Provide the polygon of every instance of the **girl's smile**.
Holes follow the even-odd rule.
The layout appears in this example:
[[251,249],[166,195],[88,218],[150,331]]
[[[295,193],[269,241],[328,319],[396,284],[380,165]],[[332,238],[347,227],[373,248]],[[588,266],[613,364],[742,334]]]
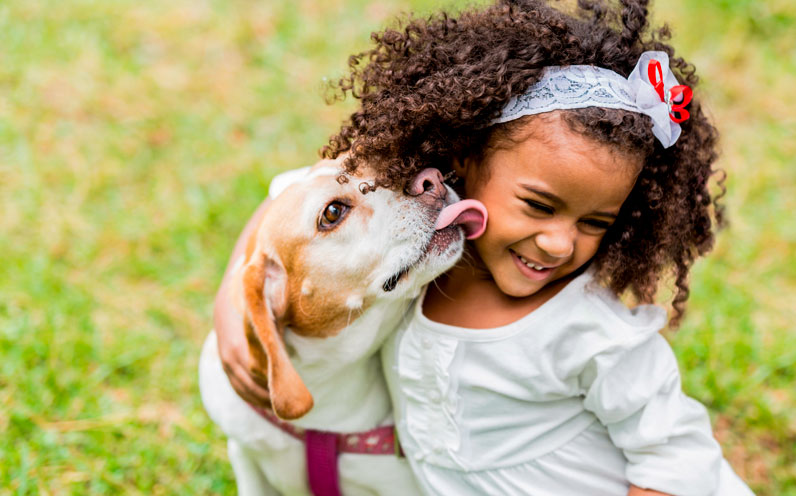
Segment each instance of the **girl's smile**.
[[546,279],[552,273],[556,266],[550,266],[546,267],[532,262],[528,260],[524,257],[509,249],[509,251],[512,255],[521,273],[522,273],[531,280],[541,281]]
[[[572,132],[557,112],[536,116],[525,123],[511,142],[488,151],[481,163],[468,160],[455,165],[456,172],[465,178],[465,197],[480,200],[487,208],[490,217],[485,233],[471,243],[477,253],[475,263],[490,272],[492,289],[510,297],[521,298],[533,295],[547,284],[570,275],[589,261],[595,254],[605,233],[615,220],[623,203],[633,187],[640,165],[635,157],[618,153],[607,146],[596,143]],[[468,278],[451,274],[458,284],[466,283]]]

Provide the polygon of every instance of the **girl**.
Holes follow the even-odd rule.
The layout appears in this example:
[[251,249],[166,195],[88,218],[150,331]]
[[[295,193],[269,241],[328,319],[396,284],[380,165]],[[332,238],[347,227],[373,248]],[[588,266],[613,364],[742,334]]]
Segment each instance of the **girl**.
[[[665,325],[666,311],[651,304],[662,279],[675,282],[672,327],[680,321],[688,294],[688,272],[694,260],[709,251],[723,214],[708,190],[718,135],[690,90],[698,81],[691,66],[673,55],[666,28],[648,33],[646,0],[624,0],[613,10],[599,1],[582,1],[569,13],[535,0],[499,1],[493,6],[464,12],[455,18],[442,14],[426,19],[410,19],[402,29],[374,34],[375,48],[351,58],[351,74],[339,86],[361,100],[361,106],[323,151],[330,159],[347,151],[346,167],[352,172],[365,160],[382,168],[375,187],[400,187],[425,167],[436,167],[455,178],[461,196],[480,200],[490,213],[486,233],[469,245],[465,260],[425,290],[381,354],[393,399],[399,438],[421,486],[430,494],[583,495],[656,494],[697,495],[751,494],[722,458],[703,406],[682,394],[675,358],[658,331]],[[221,351],[233,384],[245,399],[256,402],[268,392],[245,372],[242,341],[234,331],[219,333]],[[630,310],[617,298],[627,293],[641,304]]]

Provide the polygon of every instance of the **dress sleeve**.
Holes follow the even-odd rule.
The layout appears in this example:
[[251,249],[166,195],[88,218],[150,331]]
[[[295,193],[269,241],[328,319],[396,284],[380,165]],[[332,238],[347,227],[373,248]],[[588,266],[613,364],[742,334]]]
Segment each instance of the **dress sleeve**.
[[702,404],[684,394],[681,387],[679,370],[672,349],[663,337],[657,333],[632,348],[619,353],[610,353],[605,356],[595,355],[581,375],[581,383],[585,388],[584,407],[595,414],[605,426],[613,443],[623,451],[628,461],[626,476],[630,483],[643,488],[656,490],[678,496],[699,496],[712,495],[717,487],[722,457],[721,448],[713,437],[708,413]]

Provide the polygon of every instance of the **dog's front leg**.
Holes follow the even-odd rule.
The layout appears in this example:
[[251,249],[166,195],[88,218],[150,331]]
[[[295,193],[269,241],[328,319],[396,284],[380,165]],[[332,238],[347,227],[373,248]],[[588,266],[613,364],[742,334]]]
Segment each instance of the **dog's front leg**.
[[234,472],[239,496],[279,496],[280,493],[269,484],[252,455],[234,439],[230,438],[228,441],[228,456]]

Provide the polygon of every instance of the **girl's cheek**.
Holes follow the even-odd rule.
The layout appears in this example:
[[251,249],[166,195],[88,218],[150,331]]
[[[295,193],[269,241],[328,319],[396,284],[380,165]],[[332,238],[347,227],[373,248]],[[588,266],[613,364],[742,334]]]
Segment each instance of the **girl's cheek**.
[[579,258],[583,258],[581,265],[592,259],[596,254],[598,250],[603,237],[604,236],[591,236],[592,239],[585,242],[582,246],[582,254]]

